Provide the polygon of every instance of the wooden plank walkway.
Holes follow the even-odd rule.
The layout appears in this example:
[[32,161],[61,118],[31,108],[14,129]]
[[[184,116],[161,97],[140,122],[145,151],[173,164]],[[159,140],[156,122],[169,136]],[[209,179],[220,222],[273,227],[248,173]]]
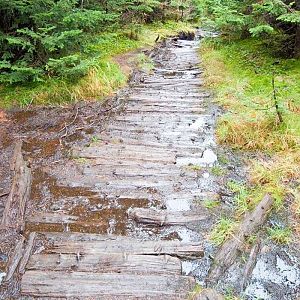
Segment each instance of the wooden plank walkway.
[[[102,196],[107,201],[118,201],[119,205],[114,213],[110,207],[105,215],[99,211],[96,218],[90,218],[88,212],[75,214],[69,211],[42,211],[26,217],[27,228],[37,228],[31,231],[54,231],[48,232],[32,233],[28,241],[20,240],[11,276],[15,273],[21,274],[20,287],[21,299],[156,299],[187,299],[196,284],[193,276],[183,276],[181,260],[193,260],[203,256],[203,247],[201,242],[182,242],[178,240],[160,240],[117,235],[110,226],[111,219],[116,215],[114,223],[125,222],[131,219],[138,223],[146,223],[155,226],[169,226],[206,221],[208,217],[207,212],[191,212],[190,208],[195,196],[203,192],[197,183],[197,171],[188,165],[195,164],[199,167],[213,164],[216,158],[209,150],[213,145],[213,140],[207,132],[211,130],[210,116],[205,114],[203,102],[210,95],[201,89],[201,72],[198,68],[197,41],[169,41],[166,47],[160,50],[157,60],[157,68],[133,86],[127,100],[124,112],[109,122],[99,141],[87,148],[73,149],[73,155],[83,160],[80,187],[86,188]],[[66,186],[73,186],[77,179],[64,172],[63,167],[60,176]],[[127,202],[133,204],[133,209],[127,211],[126,205],[121,204]],[[153,208],[153,201],[159,201],[160,207]],[[94,228],[107,234],[93,234]],[[74,232],[84,228],[84,233]]]
[[128,237],[98,235],[94,234],[66,233],[44,233],[39,235],[39,242],[44,241],[45,245],[49,245],[32,254],[26,266],[26,271],[22,278],[21,287],[22,295],[38,298],[46,297],[51,298],[101,299],[186,299],[188,292],[192,290],[196,282],[192,277],[181,275],[181,262],[179,257],[192,258],[202,257],[203,251],[201,243],[187,244],[176,241],[143,241]]

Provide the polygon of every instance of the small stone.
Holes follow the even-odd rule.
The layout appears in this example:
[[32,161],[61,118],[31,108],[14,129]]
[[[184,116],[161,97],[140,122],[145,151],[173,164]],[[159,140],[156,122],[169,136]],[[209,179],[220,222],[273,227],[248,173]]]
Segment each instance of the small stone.
[[202,177],[206,179],[208,179],[210,176],[211,175],[207,172],[203,174]]

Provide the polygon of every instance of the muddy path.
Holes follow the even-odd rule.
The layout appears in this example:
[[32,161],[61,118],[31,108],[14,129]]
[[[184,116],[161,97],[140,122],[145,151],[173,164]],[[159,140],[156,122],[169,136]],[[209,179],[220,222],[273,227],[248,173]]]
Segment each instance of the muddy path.
[[[23,139],[22,153],[29,163],[32,174],[31,194],[26,206],[25,227],[22,231],[1,229],[0,272],[2,279],[0,299],[60,298],[74,299],[188,299],[197,282],[204,285],[217,248],[208,240],[212,227],[221,216],[233,215],[234,194],[226,187],[229,180],[245,181],[246,171],[239,156],[217,145],[214,134],[217,117],[222,112],[213,104],[211,95],[203,86],[203,79],[198,52],[199,40],[184,34],[180,38],[168,39],[155,49],[146,53],[154,60],[155,68],[149,73],[135,72],[128,86],[107,100],[104,104],[80,102],[68,107],[38,108],[1,114],[0,130],[2,147],[1,156],[0,216],[2,216],[12,180],[12,173],[9,166],[16,139]],[[293,250],[276,246],[265,240],[245,287],[239,283],[252,247],[246,247],[243,259],[236,262],[218,283],[211,284],[225,294],[230,290],[249,299],[296,299],[300,283],[299,263]],[[12,278],[5,282],[17,243],[21,243],[22,254]],[[217,203],[213,208],[207,209],[207,200]]]

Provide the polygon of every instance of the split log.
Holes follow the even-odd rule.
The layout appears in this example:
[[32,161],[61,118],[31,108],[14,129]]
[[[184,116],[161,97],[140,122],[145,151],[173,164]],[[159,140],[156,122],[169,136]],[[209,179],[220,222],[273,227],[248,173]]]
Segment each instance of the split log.
[[261,248],[260,242],[257,242],[252,248],[247,262],[244,269],[243,276],[241,283],[241,291],[243,291],[246,287],[248,281],[251,276],[253,271],[256,264],[258,254]]
[[248,237],[254,232],[265,222],[269,212],[272,206],[274,201],[272,197],[268,193],[251,213],[246,214],[237,231],[232,238],[226,241],[221,248],[217,253],[215,257],[213,266],[210,270],[208,278],[208,282],[212,283],[216,283],[220,277],[234,262],[237,256],[239,251],[241,250],[245,240]]
[[14,153],[11,165],[11,169],[14,173],[14,175],[11,190],[7,199],[4,210],[1,225],[2,228],[14,227],[22,230],[24,227],[24,215],[26,204],[30,194],[31,184],[31,171],[24,160],[22,153],[22,141],[18,141],[15,147]]
[[14,250],[11,256],[10,255],[10,260],[7,274],[5,278],[5,281],[9,281],[13,276],[17,267],[18,266],[23,254],[23,247],[25,240],[26,239],[22,236],[20,240],[18,241]]
[[30,233],[28,241],[26,247],[24,251],[23,256],[20,262],[19,271],[19,273],[23,274],[25,271],[26,264],[27,264],[31,254],[34,244],[36,236],[36,234],[37,233],[34,232]]
[[138,222],[147,224],[163,226],[172,225],[184,225],[188,223],[198,222],[200,221],[207,220],[209,216],[202,212],[193,212],[187,211],[175,212],[164,210],[147,209],[141,208],[134,208],[128,210],[128,216]]

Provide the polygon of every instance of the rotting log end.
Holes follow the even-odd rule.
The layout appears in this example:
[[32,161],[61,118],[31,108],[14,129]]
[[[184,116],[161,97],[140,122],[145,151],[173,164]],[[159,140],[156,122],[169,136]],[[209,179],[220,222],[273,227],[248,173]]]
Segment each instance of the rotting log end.
[[216,284],[224,272],[233,264],[242,248],[246,238],[255,232],[260,226],[264,224],[266,220],[274,202],[273,198],[270,194],[266,194],[264,197],[251,213],[245,215],[239,227],[236,231],[233,237],[225,242],[222,246],[217,253],[215,257],[214,262],[210,270],[207,282],[211,284]]

